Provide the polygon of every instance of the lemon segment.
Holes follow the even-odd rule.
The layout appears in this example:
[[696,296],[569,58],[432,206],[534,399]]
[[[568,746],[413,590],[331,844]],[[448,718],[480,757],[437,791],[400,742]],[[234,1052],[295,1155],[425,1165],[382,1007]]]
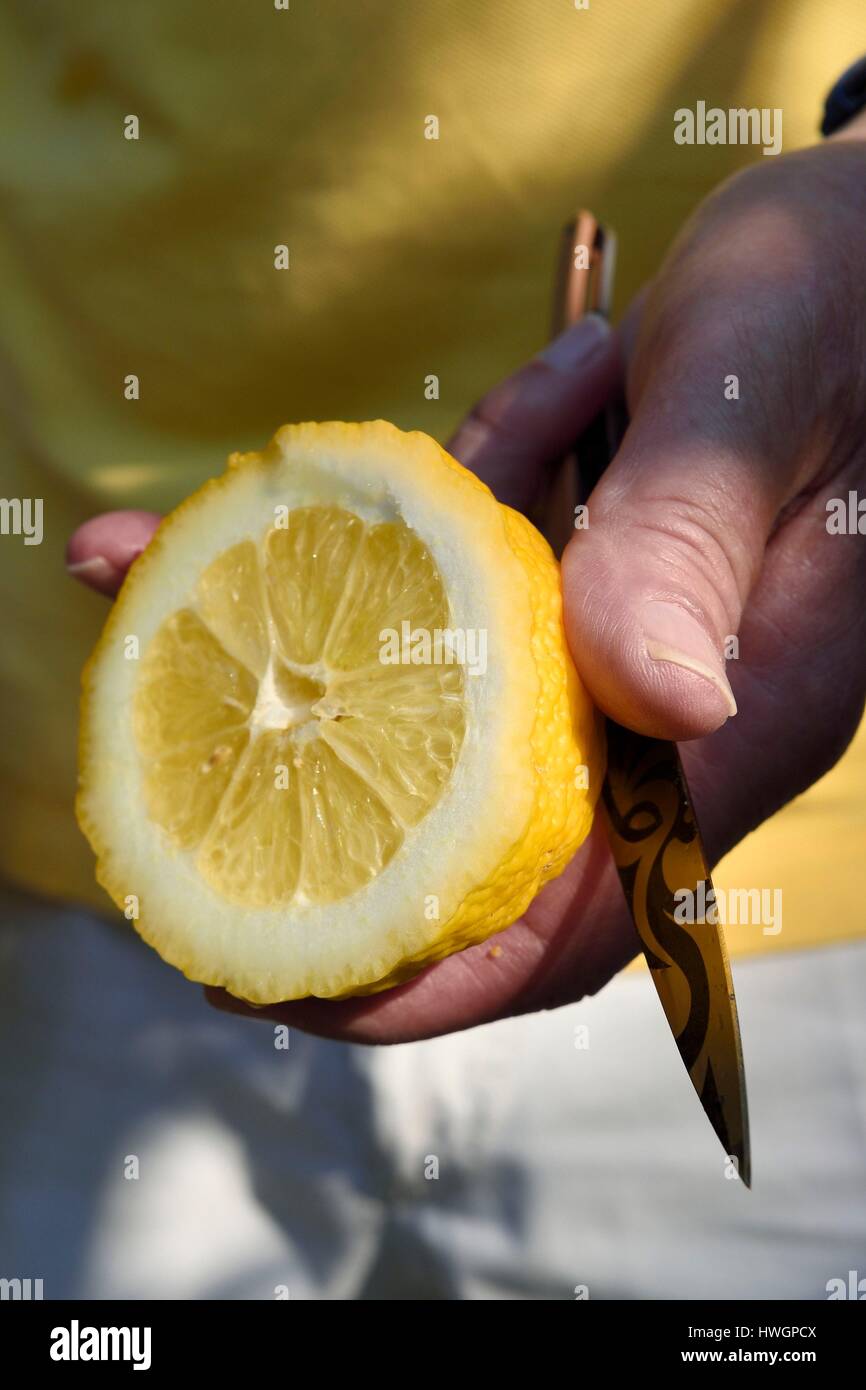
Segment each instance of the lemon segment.
[[410,632],[444,630],[448,619],[448,606],[440,576],[426,547],[403,523],[390,522],[376,526],[367,531],[360,546],[343,599],[336,612],[324,648],[324,658],[332,667],[347,670],[378,664],[382,645],[380,633],[387,630],[403,636],[405,623]]
[[216,809],[196,857],[196,865],[204,881],[228,901],[241,905],[266,907],[289,900],[297,890],[301,869],[302,818],[299,779],[293,768],[281,786],[273,770],[294,758],[294,747],[290,733],[264,729],[249,745]]
[[376,785],[384,801],[402,826],[417,825],[449,780],[457,760],[464,733],[463,677],[459,667],[370,667],[340,676],[331,684],[327,698],[336,717],[322,726],[322,737],[345,763],[354,768],[372,785]]
[[275,629],[284,659],[304,665],[320,659],[339,604],[346,590],[347,580],[365,529],[359,517],[337,507],[298,508],[288,515],[286,528],[271,530],[265,544],[267,584]]
[[199,583],[196,596],[196,610],[201,620],[229,655],[243,665],[249,673],[259,679],[264,676],[270,660],[271,652],[262,578],[257,548],[251,541],[245,541],[222,554],[208,566]]
[[303,868],[300,886],[306,900],[312,903],[330,903],[353,894],[382,870],[402,841],[402,833],[394,818],[371,785],[340,760],[323,739],[305,745],[299,760],[298,772],[303,810]]

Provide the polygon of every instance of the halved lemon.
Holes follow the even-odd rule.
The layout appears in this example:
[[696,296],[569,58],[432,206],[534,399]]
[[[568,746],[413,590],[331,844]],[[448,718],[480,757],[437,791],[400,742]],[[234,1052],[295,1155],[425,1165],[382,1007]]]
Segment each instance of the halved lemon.
[[231,456],[226,474],[206,484],[164,520],[149,547],[135,560],[84,675],[78,816],[98,858],[97,877],[144,938],[183,973],[257,1003],[368,992],[405,980],[426,964],[501,931],[521,914],[543,883],[562,870],[589,829],[603,769],[602,725],[575,673],[563,634],[558,567],[546,543],[525,518],[496,502],[489,490],[426,436],[376,423],[284,426],[264,452]]

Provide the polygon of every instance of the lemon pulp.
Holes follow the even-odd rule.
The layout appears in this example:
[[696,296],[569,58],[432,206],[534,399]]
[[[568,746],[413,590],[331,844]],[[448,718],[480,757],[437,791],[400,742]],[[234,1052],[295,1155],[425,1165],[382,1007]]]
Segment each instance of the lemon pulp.
[[416,825],[439,799],[455,768],[465,734],[464,674],[459,664],[387,665],[380,660],[382,630],[449,628],[449,606],[440,575],[427,548],[402,520],[370,524],[339,506],[296,508],[257,540],[246,539],[224,551],[204,570],[191,603],[164,620],[144,653],[133,701],[133,733],[141,761],[147,812],[176,848],[194,852],[199,875],[227,900],[247,907],[329,903],[344,898],[378,875]]
[[376,421],[307,423],[282,427],[262,451],[232,455],[224,474],[207,482],[167,517],[130,571],[83,676],[78,818],[97,855],[96,877],[141,936],[188,976],[257,1003],[369,993],[410,978],[432,962],[491,937],[517,919],[545,882],[560,873],[590,828],[604,764],[603,726],[577,676],[564,636],[559,569],[544,539],[427,436]]

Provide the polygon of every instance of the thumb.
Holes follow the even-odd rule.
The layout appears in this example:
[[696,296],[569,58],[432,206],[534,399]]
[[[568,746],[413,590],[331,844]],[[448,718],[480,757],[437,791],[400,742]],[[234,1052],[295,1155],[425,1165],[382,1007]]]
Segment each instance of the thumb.
[[676,336],[644,382],[633,419],[618,454],[589,499],[587,529],[575,532],[562,558],[566,630],[577,666],[596,703],[614,719],[650,736],[680,740],[710,734],[736,712],[736,700],[726,671],[725,640],[737,633],[744,604],[760,569],[767,540],[780,509],[797,491],[799,466],[767,445],[767,398],[754,405],[725,398],[725,376],[742,365],[743,344],[733,336],[723,345],[702,348],[705,332]]

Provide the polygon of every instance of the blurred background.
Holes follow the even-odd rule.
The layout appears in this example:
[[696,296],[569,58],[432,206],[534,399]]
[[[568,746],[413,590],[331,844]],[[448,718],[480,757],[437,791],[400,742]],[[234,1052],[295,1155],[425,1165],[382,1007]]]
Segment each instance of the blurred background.
[[[272,1298],[278,1286],[301,1298],[570,1298],[579,1284],[594,1297],[826,1297],[826,1281],[866,1267],[866,1090],[862,876],[866,740],[862,732],[835,771],[729,855],[715,881],[784,889],[784,930],[775,937],[749,926],[729,929],[748,1065],[756,1184],[751,1196],[723,1178],[721,1155],[690,1090],[648,976],[637,968],[576,1007],[430,1042],[373,1052],[292,1035],[288,1051],[275,1050],[272,1028],[217,1014],[133,935],[94,884],[92,858],[72,816],[79,672],[105,618],[105,602],[68,581],[62,559],[68,532],[96,511],[120,507],[171,508],[238,449],[258,448],[286,420],[384,417],[445,439],[480,394],[544,345],[560,225],[584,204],[619,232],[618,311],[652,273],[685,218],[716,183],[761,153],[743,146],[685,147],[673,143],[673,111],[696,104],[782,108],[785,151],[815,141],[824,93],[866,46],[861,0],[731,0],[594,1],[581,11],[569,0],[292,0],[288,10],[216,0],[147,3],[3,0],[0,4],[0,486],[5,497],[44,499],[43,544],[0,536],[4,640],[0,654],[0,873],[6,885],[0,910],[0,1277],[44,1278],[46,1297]],[[290,247],[290,270],[274,273],[275,245]],[[140,377],[140,399],[124,399],[127,374]],[[123,138],[127,115],[139,117],[139,139]],[[439,376],[439,399],[425,399],[425,377]],[[440,139],[423,138],[428,115],[439,118]],[[589,1026],[590,1047],[575,1047],[576,1026]]]

